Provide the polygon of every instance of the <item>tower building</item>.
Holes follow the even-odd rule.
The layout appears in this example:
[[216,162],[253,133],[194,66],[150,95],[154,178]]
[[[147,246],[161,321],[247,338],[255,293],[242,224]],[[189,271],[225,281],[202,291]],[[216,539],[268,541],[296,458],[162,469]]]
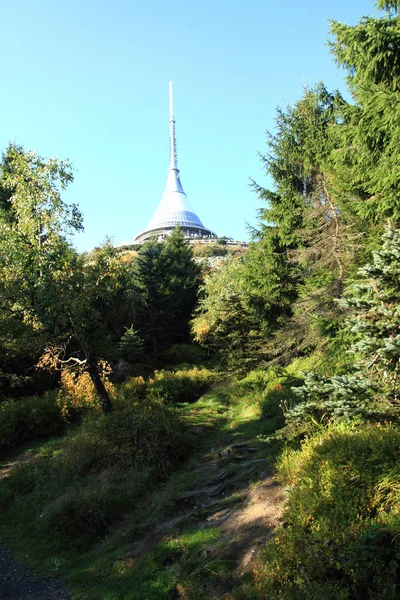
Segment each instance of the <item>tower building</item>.
[[173,104],[172,81],[169,85],[170,117],[169,121],[170,129],[170,163],[168,171],[167,182],[162,198],[146,229],[137,234],[133,243],[141,243],[153,236],[159,239],[163,239],[172,233],[173,229],[178,225],[182,228],[184,236],[191,239],[211,238],[216,237],[215,233],[205,227],[191,206],[183,189],[180,179],[180,172],[178,168],[176,139],[175,132],[175,120],[173,114]]

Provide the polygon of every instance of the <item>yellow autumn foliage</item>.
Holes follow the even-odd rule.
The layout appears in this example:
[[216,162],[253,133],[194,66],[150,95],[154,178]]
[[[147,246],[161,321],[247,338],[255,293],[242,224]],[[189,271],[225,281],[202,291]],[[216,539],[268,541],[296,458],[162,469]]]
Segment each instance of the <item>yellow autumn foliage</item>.
[[[80,370],[75,372],[65,368],[61,373],[61,383],[57,398],[57,403],[65,420],[72,420],[87,410],[92,409],[100,408],[97,394],[88,372]],[[112,399],[116,398],[116,391],[115,386],[109,381],[109,375],[111,372],[111,366],[105,361],[100,361],[98,365],[101,376],[106,389]]]

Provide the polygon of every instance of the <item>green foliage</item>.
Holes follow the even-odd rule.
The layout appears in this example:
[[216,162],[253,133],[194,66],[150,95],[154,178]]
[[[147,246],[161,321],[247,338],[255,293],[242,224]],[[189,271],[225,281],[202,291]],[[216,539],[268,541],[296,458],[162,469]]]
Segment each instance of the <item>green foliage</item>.
[[254,351],[258,344],[260,336],[258,332],[261,326],[261,321],[252,306],[252,300],[257,294],[245,279],[246,263],[250,255],[248,251],[243,261],[233,258],[227,259],[220,268],[206,277],[201,293],[195,317],[192,322],[192,329],[195,340],[212,351],[218,351],[220,359],[226,366],[248,368],[254,360]]
[[280,531],[273,543],[268,546],[264,557],[265,563],[257,574],[257,585],[263,596],[284,600],[309,600],[318,598],[352,600],[362,600],[367,597],[382,600],[397,599],[397,571],[400,561],[400,547],[399,543],[400,523],[399,465],[400,429],[392,425],[364,425],[341,423],[329,427],[303,443],[300,450],[286,450],[279,462],[280,475],[288,487],[288,505],[284,514],[285,528]]
[[382,248],[373,254],[373,262],[362,267],[358,273],[360,281],[349,288],[340,303],[345,308],[352,311],[345,322],[344,327],[351,335],[347,338],[353,342],[349,351],[353,356],[353,364],[348,367],[349,372],[328,377],[311,372],[306,375],[304,385],[294,391],[301,398],[301,403],[285,412],[286,428],[279,434],[285,437],[295,437],[312,431],[314,427],[332,421],[357,417],[381,419],[396,412],[389,403],[397,400],[399,393],[398,374],[400,355],[400,329],[399,310],[400,294],[398,286],[400,271],[400,231],[389,229],[383,236]]
[[400,69],[398,59],[400,44],[400,20],[397,1],[380,0],[377,7],[388,10],[386,16],[379,18],[363,17],[357,25],[350,26],[337,22],[331,22],[331,28],[334,38],[331,44],[331,49],[338,64],[344,67],[348,75],[347,79],[355,104],[345,108],[340,129],[336,132],[338,137],[338,151],[335,155],[337,182],[345,193],[351,192],[353,199],[353,206],[359,217],[380,224],[385,217],[391,217],[397,225],[400,217],[399,190],[399,176],[397,156],[400,137],[398,92],[400,77]]
[[163,358],[168,362],[166,363],[174,365],[187,364],[192,364],[201,363],[206,358],[206,354],[203,348],[196,344],[180,343],[182,344],[173,344],[168,349],[163,352]]
[[194,367],[188,367],[188,368],[175,371],[170,371],[166,370],[156,371],[147,381],[142,377],[136,377],[128,379],[120,388],[121,393],[125,399],[146,398],[157,399],[163,402],[172,403],[181,403],[192,402],[196,400],[208,390],[218,379],[218,373],[205,369]]
[[[56,276],[65,263],[66,245],[62,239],[65,234],[82,228],[81,216],[76,206],[68,206],[61,200],[61,193],[73,179],[71,166],[68,162],[55,159],[45,160],[33,152],[24,152],[22,147],[10,143],[3,156],[0,167],[0,292],[2,300],[2,309],[0,317],[0,377],[3,372],[6,392],[12,375],[16,375],[19,384],[40,355],[47,338],[37,308],[42,302],[40,281],[45,274],[52,273]],[[51,312],[48,305],[46,311]]]
[[274,367],[270,367],[266,369],[256,369],[251,371],[244,377],[240,379],[233,386],[234,394],[239,396],[247,393],[256,392],[262,392],[271,384],[275,384],[280,383],[285,380],[287,376],[287,371],[282,367],[276,366]]
[[24,503],[35,528],[39,532],[44,529],[53,532],[61,542],[78,545],[106,534],[117,519],[132,511],[144,488],[168,473],[173,463],[183,456],[185,449],[183,424],[174,410],[157,401],[148,399],[138,402],[118,401],[112,414],[106,416],[100,413],[90,415],[60,443],[56,451],[10,473],[2,491],[3,508],[7,508],[11,514],[17,514],[20,502]]
[[398,375],[400,355],[400,293],[398,284],[400,275],[400,230],[388,228],[382,238],[382,248],[378,251],[373,253],[373,261],[359,270],[358,274],[362,281],[351,287],[342,303],[344,307],[352,310],[355,314],[348,319],[347,323],[355,339],[351,350],[355,355],[357,365],[364,371],[369,371],[371,377],[380,382],[383,391],[387,393],[391,399],[396,400],[400,394]]
[[168,470],[171,460],[179,457],[179,445],[182,441],[183,429],[175,410],[159,402],[147,399],[141,402],[132,402],[128,404],[122,401],[117,402],[117,407],[113,414],[106,417],[102,414],[86,417],[78,429],[65,438],[62,450],[62,466],[71,477],[96,472],[106,468],[117,467],[132,469],[148,468],[153,467],[162,473]]
[[128,361],[135,363],[141,360],[143,353],[143,342],[138,333],[132,326],[126,330],[122,336],[119,345],[119,350],[122,357]]
[[198,289],[200,282],[200,268],[194,260],[192,249],[184,238],[180,229],[176,228],[163,244],[153,239],[141,246],[139,253],[133,264],[131,296],[135,304],[135,317],[134,325],[144,342],[147,353],[153,357],[153,364],[157,364],[161,353],[171,344],[189,342],[189,322],[196,303]]
[[[259,369],[251,371],[243,378],[231,384],[230,391],[234,399],[241,401],[245,398],[247,402],[257,407],[260,416],[262,420],[267,419],[271,426],[269,429],[273,431],[283,427],[284,423],[283,412],[284,408],[295,403],[297,399],[291,387],[301,384],[302,379],[289,374],[285,369],[279,366],[274,366],[263,370]],[[259,435],[259,440],[264,442],[265,436]]]
[[198,258],[210,257],[214,257],[225,256],[228,252],[226,245],[220,244],[214,243],[216,244],[198,244],[194,246],[193,251],[194,257]]
[[199,369],[195,367],[187,370],[182,370],[174,372],[164,370],[155,372],[147,385],[147,396],[158,398],[166,402],[174,403],[185,402],[192,402],[196,400],[208,390],[218,379],[218,374],[212,371],[205,369]]
[[296,401],[291,405],[284,407],[285,427],[273,436],[290,440],[310,434],[330,422],[352,419],[356,417],[362,417],[366,419],[386,419],[390,413],[389,408],[374,401],[374,388],[372,383],[359,375],[337,375],[327,378],[311,372],[305,374],[304,384],[292,390]]
[[59,407],[57,404],[57,391],[46,392],[43,396],[36,396],[4,401],[0,402],[0,450],[3,450],[15,447],[25,442],[42,437],[50,437],[58,435],[64,430],[65,424]]

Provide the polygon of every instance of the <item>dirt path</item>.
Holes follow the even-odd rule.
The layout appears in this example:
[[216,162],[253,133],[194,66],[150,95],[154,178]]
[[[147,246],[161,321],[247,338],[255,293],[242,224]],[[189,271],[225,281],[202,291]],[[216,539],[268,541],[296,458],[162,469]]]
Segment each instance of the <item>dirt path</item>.
[[[230,561],[231,569],[229,575],[218,578],[208,585],[207,593],[213,597],[231,599],[230,592],[242,586],[244,576],[254,570],[260,553],[275,530],[279,527],[284,498],[282,486],[277,482],[275,476],[265,472],[270,466],[264,458],[257,458],[258,446],[245,441],[241,443],[225,445],[206,457],[207,462],[203,470],[204,479],[208,482],[206,486],[194,491],[202,508],[206,513],[198,527],[217,526],[221,532],[222,550],[210,548],[209,553],[210,562],[214,559],[224,559]],[[184,599],[186,594],[182,593],[176,597]],[[258,483],[248,483],[256,478]]]
[[[172,477],[156,491],[151,491],[147,500],[151,509],[141,515],[145,518],[135,521],[135,513],[128,515],[120,527],[136,526],[135,538],[124,544],[119,537],[121,555],[118,564],[124,577],[145,565],[148,555],[151,562],[156,560],[152,552],[172,540],[180,544],[181,552],[175,551],[154,566],[155,571],[146,571],[144,576],[151,581],[160,571],[175,581],[173,590],[165,593],[165,598],[177,600],[190,600],[201,597],[205,600],[220,600],[247,599],[251,593],[254,598],[253,572],[267,541],[280,525],[280,517],[284,499],[282,490],[273,473],[274,456],[258,439],[257,418],[234,414],[235,420],[230,418],[230,406],[219,405],[217,401],[212,405],[192,405],[188,420],[188,433],[196,450],[177,472],[178,484]],[[16,561],[8,550],[0,546],[0,600],[73,600],[61,577],[38,575]],[[8,472],[28,460],[35,460],[35,453],[24,452],[8,463],[3,463],[3,471]],[[193,547],[185,546],[185,534],[195,535],[197,530],[204,541]],[[80,591],[87,591],[90,597],[97,582],[89,577],[80,583]],[[120,580],[111,569],[115,556],[111,558],[104,577],[120,585]],[[142,573],[139,578],[133,574],[133,586],[141,585]],[[127,589],[118,598],[128,597],[135,588]],[[117,598],[111,586],[108,597]],[[154,598],[150,595],[142,600]]]
[[0,545],[0,600],[70,600],[73,596],[66,590],[64,580],[60,577],[45,577],[35,574],[25,566],[17,562],[6,548]]
[[[277,482],[276,477],[268,472],[270,466],[266,458],[259,458],[260,445],[247,440],[240,443],[229,443],[229,436],[222,445],[204,455],[199,468],[201,482],[177,499],[174,515],[152,527],[139,541],[131,546],[129,554],[130,558],[137,558],[149,552],[155,545],[168,539],[169,531],[183,528],[188,520],[197,521],[199,529],[218,528],[220,532],[218,543],[203,550],[204,562],[210,565],[217,561],[226,560],[231,566],[229,574],[213,578],[206,586],[204,598],[217,598],[232,599],[231,592],[246,586],[245,581],[248,574],[254,571],[260,553],[275,530],[279,527],[284,498],[282,486]],[[189,591],[184,584],[177,584],[174,598],[184,600],[192,597]]]

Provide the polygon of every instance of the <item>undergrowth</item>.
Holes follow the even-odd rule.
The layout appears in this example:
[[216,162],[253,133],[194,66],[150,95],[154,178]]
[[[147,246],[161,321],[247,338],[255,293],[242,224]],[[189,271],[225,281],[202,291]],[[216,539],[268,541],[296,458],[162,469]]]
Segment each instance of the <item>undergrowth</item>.
[[157,399],[170,403],[179,403],[192,402],[196,400],[201,396],[217,381],[219,376],[216,372],[203,368],[199,368],[188,365],[184,370],[184,368],[174,371],[163,370],[155,372],[150,378],[146,379],[142,377],[134,377],[130,379],[121,386],[121,392],[124,397],[129,398],[134,394],[140,397],[147,397]]
[[2,483],[0,495],[0,508],[8,513],[8,518],[21,520],[21,516],[33,526],[37,533],[44,531],[51,532],[61,544],[80,545],[105,535],[116,521],[128,512],[132,511],[146,487],[166,476],[172,466],[185,452],[184,427],[176,411],[155,400],[146,399],[139,402],[117,402],[113,413],[107,416],[95,412],[87,416],[82,423],[56,444],[32,461],[14,470]]
[[362,600],[369,598],[376,600],[391,600],[399,597],[398,577],[400,566],[400,428],[392,424],[367,424],[355,421],[332,424],[304,441],[299,450],[285,449],[278,463],[279,474],[288,491],[288,502],[284,517],[285,526],[265,551],[264,564],[257,573],[257,585],[262,596],[285,600],[333,599],[350,600]]
[[52,437],[61,434],[65,428],[65,422],[63,418],[59,407],[57,403],[57,391],[49,391],[43,395],[3,401],[0,404],[0,451],[9,449],[20,445],[32,439],[44,437]]

